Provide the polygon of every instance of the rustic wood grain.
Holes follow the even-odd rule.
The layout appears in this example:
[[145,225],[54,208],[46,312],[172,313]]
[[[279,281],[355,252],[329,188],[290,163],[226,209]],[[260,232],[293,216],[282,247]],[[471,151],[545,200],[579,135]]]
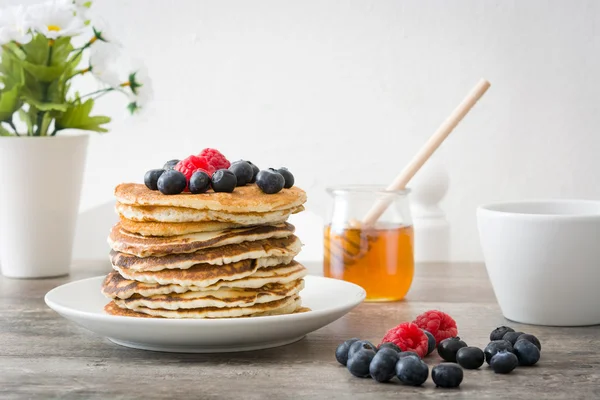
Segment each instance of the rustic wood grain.
[[[201,355],[148,352],[120,347],[62,318],[44,305],[43,296],[48,290],[65,282],[106,273],[108,266],[95,263],[77,263],[70,277],[42,280],[13,280],[0,277],[0,398],[120,399],[141,398],[257,399],[274,398],[313,399],[360,398],[454,398],[477,399],[508,398],[546,399],[600,399],[600,327],[564,328],[525,326],[507,321],[501,316],[483,266],[478,264],[434,264],[418,266],[414,284],[406,300],[398,303],[364,304],[348,315],[297,343],[279,348],[245,353]],[[486,367],[473,371],[466,371],[462,387],[457,390],[437,389],[429,379],[423,387],[413,388],[396,383],[379,384],[369,379],[354,378],[334,360],[334,350],[339,342],[354,336],[377,341],[388,328],[430,308],[439,308],[456,317],[462,338],[471,345],[485,346],[490,331],[496,326],[506,324],[538,336],[543,344],[542,359],[536,367],[519,368],[509,375],[496,375]],[[441,361],[436,354],[425,359],[431,366]]]

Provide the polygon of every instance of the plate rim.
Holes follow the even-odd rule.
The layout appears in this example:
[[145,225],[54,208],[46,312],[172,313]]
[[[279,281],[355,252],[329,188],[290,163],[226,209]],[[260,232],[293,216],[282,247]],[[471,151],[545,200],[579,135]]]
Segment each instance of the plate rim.
[[65,283],[50,290],[45,294],[44,299],[46,305],[51,309],[63,316],[71,316],[84,319],[92,319],[98,321],[105,321],[109,322],[120,321],[127,321],[151,325],[161,324],[166,325],[209,325],[214,326],[219,325],[228,326],[226,325],[253,324],[257,321],[263,321],[267,319],[274,322],[279,321],[284,322],[290,320],[296,321],[307,319],[316,318],[349,310],[348,312],[364,302],[366,295],[366,290],[360,286],[351,282],[315,275],[307,275],[305,278],[320,280],[333,281],[354,287],[357,291],[358,296],[353,296],[351,301],[339,306],[318,310],[312,310],[308,312],[291,314],[252,317],[250,318],[217,318],[213,319],[189,318],[143,318],[128,316],[117,316],[101,313],[86,311],[82,311],[61,305],[49,299],[52,294],[62,288],[68,286],[80,284],[85,281],[100,280],[105,278],[105,274],[93,277],[85,278]]

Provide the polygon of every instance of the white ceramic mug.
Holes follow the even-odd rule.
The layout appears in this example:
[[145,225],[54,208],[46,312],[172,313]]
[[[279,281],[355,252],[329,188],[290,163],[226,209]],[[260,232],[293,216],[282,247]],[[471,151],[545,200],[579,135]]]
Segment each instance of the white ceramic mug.
[[507,319],[522,323],[557,326],[579,326],[600,324],[600,201],[574,200],[546,200],[542,201],[509,202],[486,205],[478,208],[477,215],[480,239],[487,270],[498,302],[503,314]]

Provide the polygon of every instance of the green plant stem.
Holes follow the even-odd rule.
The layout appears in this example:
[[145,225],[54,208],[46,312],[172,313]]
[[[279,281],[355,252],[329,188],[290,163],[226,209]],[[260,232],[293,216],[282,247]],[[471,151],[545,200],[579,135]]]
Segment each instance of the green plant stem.
[[17,136],[21,136],[18,132],[18,131],[12,119],[12,116],[11,119],[7,121],[6,121],[11,127],[14,131],[14,132]]
[[116,89],[112,88],[108,88],[97,90],[93,92],[91,92],[79,97],[79,99],[82,99],[86,97],[92,96],[99,93],[103,93],[104,94],[114,90]]
[[[46,132],[42,132],[42,125],[45,112],[43,111],[38,111],[37,115],[37,119],[36,136],[46,135]],[[42,102],[48,102],[48,94],[50,83],[45,81],[42,85],[43,94],[42,95]],[[54,43],[50,44],[49,42],[49,48],[48,55],[46,63],[47,67],[51,65],[52,56],[53,52],[53,47]]]

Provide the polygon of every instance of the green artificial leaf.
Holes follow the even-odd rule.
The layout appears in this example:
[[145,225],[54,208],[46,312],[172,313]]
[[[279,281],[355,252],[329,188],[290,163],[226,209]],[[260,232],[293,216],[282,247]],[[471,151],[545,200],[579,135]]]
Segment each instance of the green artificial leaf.
[[41,34],[36,34],[29,43],[23,45],[23,50],[26,55],[26,61],[31,64],[38,65],[46,65],[47,63],[49,50],[50,50],[49,42],[47,38]]
[[32,106],[41,111],[58,111],[63,112],[67,111],[68,107],[68,103],[62,103],[42,102],[34,98],[27,95],[23,95],[24,100]]
[[67,61],[70,55],[73,50],[73,46],[71,44],[71,37],[61,37],[56,40],[53,46],[53,49],[51,57],[51,65],[53,66],[64,65]]
[[93,99],[89,99],[82,103],[79,99],[69,105],[68,110],[56,118],[56,130],[60,130],[69,128],[87,130],[99,132],[108,132],[108,130],[100,125],[108,123],[112,120],[108,117],[104,116],[90,116],[94,103]]
[[24,61],[23,64],[24,69],[32,75],[36,79],[41,82],[50,82],[60,77],[63,73],[65,69],[65,65],[64,64],[52,66],[38,65],[30,63],[31,62]]
[[9,120],[17,109],[20,108],[19,95],[20,86],[16,86],[9,90],[4,90],[0,91],[0,121],[5,121]]
[[20,118],[26,125],[28,134],[31,135],[33,134],[33,124],[32,119],[31,119],[29,114],[22,109],[19,109],[18,112]]
[[14,54],[9,51],[4,51],[1,58],[0,63],[0,80],[4,85],[4,89],[11,89],[15,86],[21,86],[24,82],[24,73],[23,68],[21,64],[21,60],[17,58]]
[[0,136],[13,136],[13,133],[12,133],[2,126],[2,124],[0,124]]
[[48,129],[53,118],[49,113],[45,113],[43,116],[41,124],[41,128],[40,131],[42,136],[43,136],[47,135]]

